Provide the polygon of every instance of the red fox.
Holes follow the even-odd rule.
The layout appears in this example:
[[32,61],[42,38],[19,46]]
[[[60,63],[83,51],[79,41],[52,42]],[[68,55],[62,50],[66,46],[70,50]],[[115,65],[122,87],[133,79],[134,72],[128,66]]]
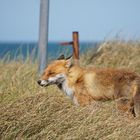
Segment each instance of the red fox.
[[93,101],[117,100],[118,106],[121,109],[126,111],[131,110],[137,118],[138,117],[140,116],[140,77],[136,73],[125,70],[120,70],[105,68],[83,68],[72,63],[72,57],[65,59],[63,55],[60,58],[54,61],[48,65],[43,74],[40,80],[38,80],[38,84],[41,86],[47,86],[55,84],[57,85],[59,89],[60,89],[73,100],[74,104],[83,106],[89,104]]

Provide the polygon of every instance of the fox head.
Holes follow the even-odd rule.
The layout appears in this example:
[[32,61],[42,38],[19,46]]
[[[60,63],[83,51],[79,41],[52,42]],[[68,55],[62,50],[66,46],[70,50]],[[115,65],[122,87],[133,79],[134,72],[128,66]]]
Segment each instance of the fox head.
[[49,64],[44,71],[42,75],[40,80],[37,81],[40,86],[45,86],[43,87],[55,84],[58,84],[56,85],[60,84],[66,80],[66,76],[70,67],[72,64],[72,57],[70,57],[66,59],[65,59],[64,55],[61,55],[58,59]]

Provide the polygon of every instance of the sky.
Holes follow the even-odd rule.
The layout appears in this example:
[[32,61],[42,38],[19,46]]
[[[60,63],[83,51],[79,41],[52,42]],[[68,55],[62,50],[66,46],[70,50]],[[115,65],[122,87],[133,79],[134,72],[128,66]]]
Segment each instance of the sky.
[[[80,39],[82,41],[99,41],[118,36],[128,39],[140,39],[140,0],[50,0],[49,25],[49,41],[60,41],[71,40],[72,32],[75,31],[79,31]],[[0,41],[14,41],[12,42],[21,41],[38,41],[39,31],[39,18],[40,0],[0,0]]]

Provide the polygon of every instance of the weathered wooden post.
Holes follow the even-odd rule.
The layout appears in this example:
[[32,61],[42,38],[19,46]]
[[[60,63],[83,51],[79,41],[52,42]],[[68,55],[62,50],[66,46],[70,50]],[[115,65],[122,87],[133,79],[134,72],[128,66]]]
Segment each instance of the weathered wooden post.
[[73,55],[75,63],[76,64],[78,65],[79,63],[79,36],[78,32],[73,32]]
[[40,0],[40,19],[39,34],[38,54],[39,68],[38,68],[39,70],[39,74],[41,74],[46,66],[47,60],[47,55],[48,39],[48,34],[49,18],[49,0]]
[[72,36],[73,40],[74,41],[68,42],[59,43],[63,46],[72,45],[73,49],[73,53],[74,63],[78,65],[79,63],[79,33],[77,32],[73,32]]

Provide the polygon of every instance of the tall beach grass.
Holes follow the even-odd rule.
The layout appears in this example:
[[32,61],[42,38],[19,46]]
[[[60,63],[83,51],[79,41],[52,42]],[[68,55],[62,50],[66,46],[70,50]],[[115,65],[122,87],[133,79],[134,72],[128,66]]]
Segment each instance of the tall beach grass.
[[[9,61],[0,60],[0,139],[5,140],[17,139],[22,140],[27,139],[36,140],[34,139],[47,140],[57,139],[72,140],[80,140],[85,139],[90,140],[94,139],[107,140],[126,140],[124,139],[136,140],[140,139],[140,121],[135,119],[131,114],[121,112],[117,110],[114,101],[102,102],[93,102],[93,104],[85,107],[78,107],[72,104],[71,100],[64,95],[56,86],[51,86],[47,88],[43,88],[37,85],[36,81],[39,79],[37,70],[38,68],[37,61],[36,60],[33,64],[28,57],[29,60],[25,61],[20,60],[7,62]],[[80,56],[80,62],[85,68],[89,65],[93,65],[95,67],[105,67],[122,68],[126,68],[136,72],[140,74],[140,42],[129,41],[111,40],[102,43],[96,51],[91,49],[85,53]]]

